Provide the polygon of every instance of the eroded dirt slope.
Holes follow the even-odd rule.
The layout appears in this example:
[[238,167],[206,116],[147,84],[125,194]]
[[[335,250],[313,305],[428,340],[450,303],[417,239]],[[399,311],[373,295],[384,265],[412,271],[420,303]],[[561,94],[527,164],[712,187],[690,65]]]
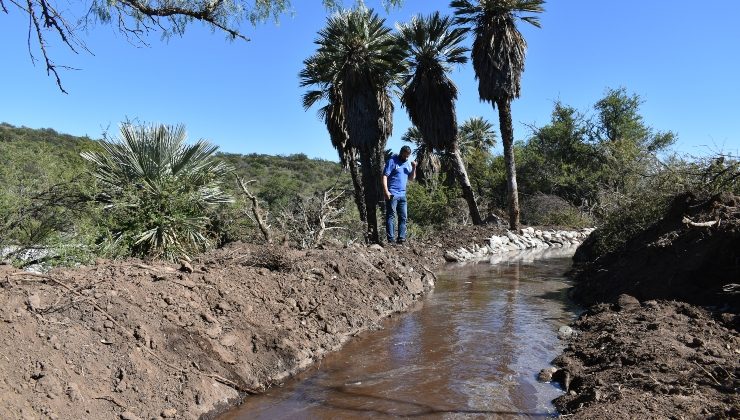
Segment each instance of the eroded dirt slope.
[[405,309],[433,286],[433,269],[443,261],[440,248],[430,245],[402,248],[377,249],[360,247],[305,251],[240,244],[235,244],[192,262],[192,268],[157,263],[150,265],[137,260],[121,262],[102,261],[94,266],[68,270],[56,270],[38,277],[0,265],[0,396],[0,418],[195,418],[239,397],[240,393],[258,391],[316,360],[359,331],[373,327],[388,314]]

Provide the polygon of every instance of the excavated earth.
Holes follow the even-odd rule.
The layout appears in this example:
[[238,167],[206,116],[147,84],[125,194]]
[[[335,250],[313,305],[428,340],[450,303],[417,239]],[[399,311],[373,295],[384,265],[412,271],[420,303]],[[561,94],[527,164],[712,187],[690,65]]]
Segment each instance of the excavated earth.
[[[375,248],[356,245],[315,250],[300,250],[251,244],[234,244],[199,257],[188,266],[138,261],[99,261],[94,266],[55,270],[40,276],[0,266],[0,419],[74,418],[123,419],[210,418],[250,393],[258,393],[317,361],[361,331],[376,328],[388,315],[408,309],[434,286],[434,271],[444,264],[444,252],[473,244],[483,245],[492,234],[501,235],[506,232],[492,227],[470,227],[427,241],[412,242],[406,247]],[[738,387],[740,349],[737,308],[732,307],[738,264],[737,238],[738,221],[735,198],[725,197],[701,211],[690,201],[680,221],[655,230],[642,251],[663,250],[646,258],[638,252],[599,260],[598,265],[580,266],[581,273],[612,273],[602,278],[577,277],[579,288],[600,303],[583,314],[563,354],[555,361],[559,369],[553,377],[569,391],[554,403],[569,418],[740,418]],[[672,288],[685,286],[679,270],[670,271],[671,267],[697,255],[721,261],[721,271],[707,262],[694,261],[693,277],[702,285],[693,289],[702,306],[673,300],[672,294],[650,295],[670,272]],[[621,275],[614,267],[632,273],[651,273],[639,279]],[[696,226],[682,222],[685,215],[693,223],[722,222],[711,226]],[[701,274],[731,271],[721,280]],[[711,249],[711,237],[721,238],[723,245]],[[641,249],[637,240],[626,249]],[[707,246],[712,252],[699,252]]]
[[588,239],[576,252],[573,297],[584,304],[595,304],[574,323],[574,333],[565,350],[553,363],[560,368],[552,377],[569,392],[555,400],[556,409],[570,418],[587,419],[618,418],[676,418],[740,418],[740,346],[738,306],[740,294],[740,197],[724,194],[704,201],[689,195],[677,197],[663,219],[655,225],[631,239],[622,250],[593,259]]
[[444,250],[482,242],[491,235],[503,233],[499,228],[470,227],[430,242],[416,242],[404,247],[368,247],[357,245],[311,250],[249,244],[234,244],[207,254],[185,266],[139,261],[99,261],[94,266],[54,270],[40,276],[0,264],[0,419],[53,419],[94,418],[98,419],[207,418],[249,394],[258,393],[315,362],[359,332],[376,327],[388,315],[405,310],[434,287],[434,270],[444,263]]

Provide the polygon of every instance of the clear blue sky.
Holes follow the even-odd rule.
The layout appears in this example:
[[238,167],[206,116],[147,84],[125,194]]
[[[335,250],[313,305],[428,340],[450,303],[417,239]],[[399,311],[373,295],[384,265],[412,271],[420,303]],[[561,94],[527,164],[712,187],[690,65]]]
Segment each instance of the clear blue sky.
[[[10,4],[9,15],[0,12],[1,63],[0,68],[0,121],[35,128],[48,127],[64,133],[99,138],[107,126],[116,135],[118,123],[128,117],[146,122],[185,123],[191,140],[205,138],[219,145],[222,151],[241,153],[294,154],[337,160],[325,128],[314,110],[303,111],[298,76],[303,60],[315,51],[316,32],[324,25],[326,14],[319,0],[293,0],[294,15],[282,17],[278,26],[270,22],[255,28],[245,25],[243,30],[252,40],[233,42],[194,23],[183,36],[162,41],[157,33],[149,38],[150,47],[137,48],[111,26],[99,25],[82,35],[93,54],[72,54],[55,39],[48,49],[58,63],[81,69],[60,72],[68,95],[61,93],[41,63],[32,64],[27,51],[27,19]],[[587,113],[608,87],[622,87],[643,97],[642,112],[647,123],[659,131],[671,130],[678,134],[677,151],[702,155],[717,149],[735,153],[740,149],[740,26],[736,21],[740,13],[740,0],[718,0],[711,9],[690,0],[549,0],[541,17],[541,30],[522,23],[520,27],[529,44],[521,97],[512,104],[516,139],[525,139],[529,134],[526,124],[546,125],[556,99]],[[469,63],[451,75],[459,87],[458,122],[473,116],[483,116],[498,126],[497,115],[489,105],[479,102],[472,67]],[[414,14],[439,10],[449,14],[448,1],[406,0],[402,8],[386,15],[378,0],[367,0],[366,5],[379,9],[390,25],[408,20]],[[399,149],[401,136],[409,125],[405,111],[397,103],[390,148]]]

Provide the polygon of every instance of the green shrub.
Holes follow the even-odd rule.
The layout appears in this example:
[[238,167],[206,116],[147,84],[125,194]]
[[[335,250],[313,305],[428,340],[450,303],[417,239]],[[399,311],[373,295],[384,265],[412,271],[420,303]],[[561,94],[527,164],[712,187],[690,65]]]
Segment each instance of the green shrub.
[[149,258],[155,257],[173,260],[205,249],[213,244],[214,233],[208,230],[212,213],[220,204],[232,202],[232,198],[222,191],[221,179],[229,172],[229,166],[212,158],[218,147],[201,140],[192,145],[185,145],[186,133],[183,126],[137,126],[127,123],[121,125],[121,138],[116,142],[103,142],[103,152],[83,152],[82,157],[95,165],[95,175],[104,193],[99,195],[98,200],[106,211],[105,223],[108,231],[105,243],[107,252],[114,255],[130,255]]
[[537,193],[532,196],[528,197],[522,201],[522,222],[529,225],[544,226],[561,226],[574,228],[587,227],[592,226],[594,222],[588,215],[584,214],[576,207],[564,199],[555,195]]

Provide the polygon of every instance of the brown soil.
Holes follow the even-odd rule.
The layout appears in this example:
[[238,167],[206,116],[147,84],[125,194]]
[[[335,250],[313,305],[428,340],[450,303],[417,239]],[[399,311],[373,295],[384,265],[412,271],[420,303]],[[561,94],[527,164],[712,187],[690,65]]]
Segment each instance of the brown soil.
[[[675,299],[696,304],[740,307],[740,258],[740,198],[727,193],[704,201],[688,194],[677,197],[661,221],[628,241],[623,250],[605,255],[596,259],[592,258],[588,239],[577,251],[574,260],[579,266],[575,275],[576,285],[573,291],[573,298],[582,303],[614,302],[620,294],[629,294],[640,300],[657,299]],[[715,224],[709,226],[700,226],[706,222]]]
[[0,340],[3,350],[0,362],[0,418],[101,418],[197,418],[234,402],[248,393],[257,393],[308,366],[361,331],[374,328],[389,314],[405,310],[434,286],[433,270],[444,264],[444,250],[477,242],[497,232],[492,228],[468,228],[429,243],[413,242],[406,246],[381,249],[356,246],[307,251],[238,243],[207,254],[186,266],[138,261],[100,261],[96,266],[54,270],[46,275],[33,275],[0,265]]
[[572,418],[740,418],[740,353],[738,284],[740,280],[740,198],[726,194],[703,201],[687,195],[677,198],[662,221],[630,240],[624,250],[594,260],[590,255],[588,240],[579,248],[575,260],[587,262],[576,269],[573,295],[578,301],[588,304],[600,302],[584,313],[574,325],[576,332],[564,352],[554,363],[561,368],[553,377],[570,392],[554,401],[557,409]]

